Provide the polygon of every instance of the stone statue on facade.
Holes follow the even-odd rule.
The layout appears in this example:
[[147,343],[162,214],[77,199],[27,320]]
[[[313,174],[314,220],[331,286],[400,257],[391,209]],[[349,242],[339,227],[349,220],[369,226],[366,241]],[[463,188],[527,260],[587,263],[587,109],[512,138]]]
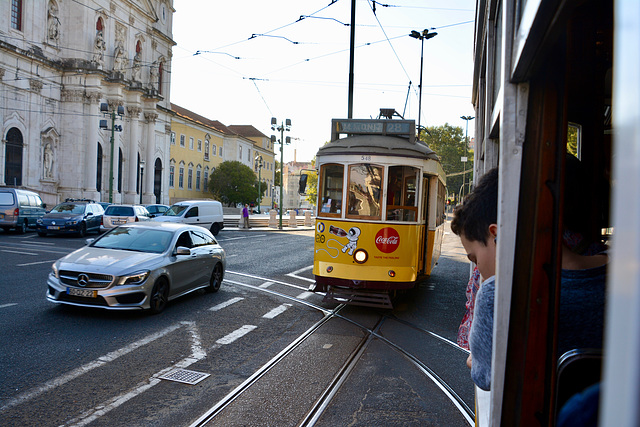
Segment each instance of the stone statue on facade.
[[44,179],[53,179],[53,150],[50,143],[47,143],[44,149],[43,156],[43,161]]
[[141,53],[137,51],[133,59],[132,76],[132,81],[136,82],[140,82],[141,64]]
[[114,53],[114,62],[113,71],[118,72],[122,72],[125,68],[125,61],[126,63],[124,45],[122,41],[118,41],[115,48]]
[[158,77],[158,64],[157,60],[154,60],[152,64],[150,66],[150,70],[149,89],[153,90],[157,89]]
[[58,12],[57,6],[52,2],[49,3],[47,22],[47,39],[48,41],[57,45],[59,40],[59,28],[60,22],[57,16]]
[[94,51],[93,62],[94,62],[101,66],[104,64],[104,53],[106,49],[106,44],[104,40],[103,33],[100,29],[96,34],[96,38],[94,44]]

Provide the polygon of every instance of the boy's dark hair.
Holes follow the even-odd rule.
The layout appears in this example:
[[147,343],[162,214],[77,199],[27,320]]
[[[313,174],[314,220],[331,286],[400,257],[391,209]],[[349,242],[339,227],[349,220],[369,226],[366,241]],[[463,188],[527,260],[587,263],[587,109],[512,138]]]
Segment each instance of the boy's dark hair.
[[486,245],[489,225],[497,223],[498,183],[498,169],[494,168],[484,175],[473,190],[466,198],[461,206],[454,211],[454,217],[451,224],[452,231],[457,235],[463,235],[468,241],[479,241]]

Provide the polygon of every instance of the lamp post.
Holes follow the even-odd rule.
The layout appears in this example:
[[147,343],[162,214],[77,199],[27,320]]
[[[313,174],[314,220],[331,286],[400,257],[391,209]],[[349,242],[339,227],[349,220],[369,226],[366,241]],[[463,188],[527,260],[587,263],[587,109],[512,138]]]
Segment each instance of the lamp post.
[[412,30],[409,36],[420,40],[421,42],[421,61],[420,72],[419,95],[419,104],[418,123],[417,127],[418,131],[418,140],[420,136],[421,109],[422,88],[423,70],[423,63],[424,39],[430,39],[436,36],[437,34],[436,32],[430,33],[428,29],[424,29],[422,33]]
[[145,161],[144,160],[140,160],[140,204],[142,204],[143,186],[143,182]]
[[[280,144],[280,152],[281,156],[280,167],[281,171],[280,186],[280,194],[279,217],[279,229],[282,229],[283,197],[284,166],[283,161],[283,147],[285,143],[289,145],[291,137],[287,136],[285,141],[284,135],[284,131],[290,131],[291,123],[291,119],[286,119],[284,123],[281,123],[278,127],[276,118],[272,116],[271,123],[271,129],[280,131],[280,140],[278,141]],[[271,135],[271,140],[274,144],[276,140],[275,135]]]
[[463,175],[462,194],[461,198],[464,197],[464,189],[466,178],[466,165],[467,159],[468,137],[468,125],[469,121],[474,119],[476,117],[470,116],[461,116],[461,119],[465,120],[466,122],[465,139],[464,150],[465,154],[463,158],[461,159],[463,163]]
[[108,129],[107,120],[100,120],[99,125],[102,130],[111,130],[110,143],[110,158],[109,181],[109,203],[113,203],[113,181],[114,177],[113,173],[114,153],[114,131],[122,132],[122,125],[115,125],[116,115],[122,119],[124,112],[124,108],[122,105],[118,105],[116,110],[109,111],[109,107],[107,103],[100,103],[100,111],[106,116],[111,118],[111,129]]
[[263,166],[263,159],[261,155],[259,155],[255,157],[256,166],[258,169],[259,174],[258,187],[259,194],[258,195],[258,214],[260,214],[261,213],[260,208],[262,198],[261,187],[261,170]]

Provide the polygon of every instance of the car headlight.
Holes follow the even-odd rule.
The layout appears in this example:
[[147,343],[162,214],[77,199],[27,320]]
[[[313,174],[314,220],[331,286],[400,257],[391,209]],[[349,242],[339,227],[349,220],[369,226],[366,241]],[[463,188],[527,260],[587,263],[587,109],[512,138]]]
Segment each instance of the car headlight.
[[125,276],[121,276],[118,281],[117,285],[131,285],[142,284],[146,280],[150,273],[150,271],[141,272]]
[[59,273],[58,269],[57,262],[56,262],[52,264],[52,270],[55,277],[59,279]]
[[38,218],[36,222],[39,224],[42,224],[43,222],[42,218]]
[[76,225],[79,221],[78,219],[67,220],[67,225]]

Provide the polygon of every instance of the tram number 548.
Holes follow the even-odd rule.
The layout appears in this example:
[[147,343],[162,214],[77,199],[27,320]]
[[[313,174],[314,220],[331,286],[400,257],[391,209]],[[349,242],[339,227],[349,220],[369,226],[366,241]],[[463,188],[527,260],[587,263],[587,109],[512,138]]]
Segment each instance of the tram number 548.
[[371,161],[371,156],[369,155],[362,155],[361,157],[361,161]]

